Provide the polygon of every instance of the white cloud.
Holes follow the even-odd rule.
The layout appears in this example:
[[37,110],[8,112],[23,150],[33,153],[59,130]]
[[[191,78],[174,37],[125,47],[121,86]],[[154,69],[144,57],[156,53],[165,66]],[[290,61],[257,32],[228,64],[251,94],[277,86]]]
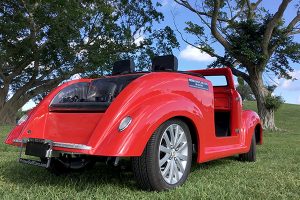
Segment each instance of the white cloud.
[[300,103],[300,97],[299,95],[297,102],[299,105]]
[[86,44],[89,42],[89,37],[86,37],[83,39],[83,43]]
[[300,70],[296,70],[298,71],[291,72],[290,75],[291,75],[293,79],[297,79],[295,80],[290,80],[292,79],[286,80],[286,79],[281,82],[279,86],[280,87],[284,89],[291,90],[300,90]]
[[144,29],[143,28],[139,30],[133,37],[133,42],[138,46],[143,42],[145,37],[144,34]]
[[179,4],[174,1],[166,0],[158,0],[158,2],[162,5],[162,9],[165,9],[172,10],[173,13],[176,13],[177,11],[178,6],[179,8]]
[[292,77],[299,80],[300,78],[300,70],[298,70],[290,73]]
[[144,41],[144,37],[142,36],[138,36],[140,37],[134,37],[134,42],[138,47],[141,43],[142,42]]
[[179,56],[184,59],[189,60],[203,62],[208,62],[213,61],[217,58],[212,57],[206,53],[190,45],[187,45],[185,49],[184,49],[180,52]]
[[287,89],[291,87],[292,81],[293,80],[285,80],[282,82],[282,86],[281,84],[282,88],[283,88]]
[[36,104],[33,100],[29,100],[21,109],[23,111],[27,111],[35,107],[36,105]]
[[163,7],[168,5],[169,1],[167,0],[160,0],[157,2],[161,3],[161,4]]
[[82,78],[80,74],[75,74],[71,76],[70,79],[70,80],[74,80],[81,79]]

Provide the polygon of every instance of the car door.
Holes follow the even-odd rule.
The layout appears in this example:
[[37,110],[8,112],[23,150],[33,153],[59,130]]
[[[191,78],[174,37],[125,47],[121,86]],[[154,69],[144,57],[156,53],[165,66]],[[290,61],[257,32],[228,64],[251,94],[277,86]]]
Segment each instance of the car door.
[[241,147],[241,142],[242,140],[240,132],[241,132],[241,120],[242,106],[240,96],[234,87],[233,83],[232,76],[225,74],[219,74],[212,76],[204,76],[208,79],[211,80],[214,87],[214,104],[215,126],[215,132],[213,140],[210,142],[210,146],[205,149],[205,151],[208,160],[224,157],[238,153]]

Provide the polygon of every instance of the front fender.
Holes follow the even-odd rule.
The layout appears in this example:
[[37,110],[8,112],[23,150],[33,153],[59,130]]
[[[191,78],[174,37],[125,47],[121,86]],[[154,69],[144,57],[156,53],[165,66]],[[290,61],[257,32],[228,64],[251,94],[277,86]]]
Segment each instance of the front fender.
[[[257,143],[262,144],[263,135],[262,130],[260,119],[257,113],[251,110],[244,110],[242,114],[243,129],[244,129],[245,136],[244,143],[247,148],[246,147],[247,152],[250,150],[251,140],[253,136],[253,134],[257,134],[256,136]],[[257,130],[257,133],[256,132]],[[257,138],[258,137],[260,138]]]
[[[176,117],[185,117],[190,119],[195,124],[202,124],[203,119],[203,115],[200,109],[189,99],[177,94],[161,94],[148,99],[140,106],[130,112],[130,116],[133,118],[132,122],[128,128],[121,132],[118,131],[118,123],[111,129],[109,129],[107,133],[103,133],[102,138],[96,145],[93,153],[94,155],[117,156],[141,156],[146,145],[151,136],[161,124],[169,119]],[[197,129],[201,129],[201,127],[196,127]],[[162,104],[162,99],[164,103]]]

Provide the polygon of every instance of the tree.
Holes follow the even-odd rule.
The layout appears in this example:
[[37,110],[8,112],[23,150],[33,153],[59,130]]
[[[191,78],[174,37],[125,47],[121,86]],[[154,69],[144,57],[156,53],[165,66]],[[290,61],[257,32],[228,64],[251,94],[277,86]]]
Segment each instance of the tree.
[[[292,78],[289,73],[293,71],[289,61],[300,63],[300,44],[294,40],[294,35],[299,34],[300,30],[299,24],[300,16],[299,5],[295,5],[295,11],[294,18],[288,22],[284,22],[283,15],[291,0],[282,0],[276,12],[272,14],[260,5],[263,0],[258,0],[254,2],[247,0],[234,0],[230,1],[224,0],[209,0],[197,1],[192,4],[184,0],[174,0],[179,4],[198,16],[199,22],[195,23],[188,21],[185,31],[197,37],[197,41],[193,43],[182,37],[187,43],[212,56],[218,59],[208,67],[215,67],[226,66],[230,67],[234,75],[241,77],[249,84],[255,96],[257,103],[258,111],[265,129],[276,129],[274,118],[274,110],[267,106],[272,100],[272,96],[266,87],[263,78],[263,73],[268,72],[272,72],[279,78]],[[212,45],[214,43],[219,43],[224,49],[224,55],[215,52]]]
[[246,100],[250,101],[254,101],[255,100],[254,95],[249,85],[246,83],[245,82],[241,77],[238,77],[238,84],[236,88],[239,93],[240,94],[243,101]]
[[[69,0],[63,1],[58,0],[52,1],[2,0],[0,4],[0,124],[4,124],[14,122],[17,112],[27,101],[40,95],[48,92],[63,81],[78,73],[82,76],[92,76],[96,74],[100,75],[110,70],[111,63],[127,54],[138,55],[140,51],[147,51],[147,56],[163,52],[172,54],[172,49],[178,45],[171,29],[167,27],[157,30],[152,30],[153,23],[163,21],[163,16],[149,0],[136,1],[132,0],[82,1]],[[139,43],[135,41],[138,36],[142,37]],[[165,35],[165,37],[154,38],[155,35]]]

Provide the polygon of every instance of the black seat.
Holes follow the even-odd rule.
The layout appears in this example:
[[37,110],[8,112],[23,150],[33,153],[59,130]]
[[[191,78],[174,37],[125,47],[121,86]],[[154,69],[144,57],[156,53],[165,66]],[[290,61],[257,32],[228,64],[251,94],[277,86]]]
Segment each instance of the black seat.
[[116,61],[113,66],[112,75],[124,74],[129,73],[133,73],[135,68],[135,67],[133,59],[127,59],[129,60],[124,60]]
[[152,71],[177,71],[178,69],[178,60],[176,56],[172,55],[167,55],[163,56],[157,56],[153,58],[152,63]]
[[111,102],[113,98],[117,87],[116,83],[111,82],[107,82],[104,84],[102,83],[94,85],[91,86],[87,96],[87,100],[89,101],[100,102]]

